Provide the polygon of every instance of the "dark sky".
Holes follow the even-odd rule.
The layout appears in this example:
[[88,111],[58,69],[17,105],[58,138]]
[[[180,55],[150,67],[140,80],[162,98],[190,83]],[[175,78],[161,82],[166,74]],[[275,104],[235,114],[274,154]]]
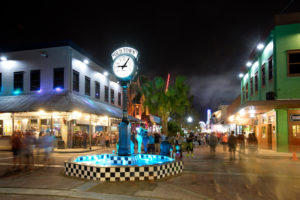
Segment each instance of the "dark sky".
[[113,1],[40,1],[33,3],[26,1],[20,2],[10,0],[8,4],[1,2],[0,48],[12,45],[70,39],[110,68],[111,60],[110,55],[114,49],[127,43],[140,51],[140,74],[151,76],[158,75],[166,77],[169,72],[173,78],[177,75],[183,75],[187,77],[194,100],[194,106],[199,111],[201,118],[205,120],[205,113],[207,108],[216,109],[219,104],[230,104],[239,94],[240,85],[237,75],[247,60],[250,53],[255,47],[264,31],[269,27],[275,14],[300,11],[300,2],[285,0],[273,0],[215,1],[217,0],[191,2],[185,1],[178,1],[179,3],[163,1],[142,1],[138,3],[131,1],[124,1],[120,3]]

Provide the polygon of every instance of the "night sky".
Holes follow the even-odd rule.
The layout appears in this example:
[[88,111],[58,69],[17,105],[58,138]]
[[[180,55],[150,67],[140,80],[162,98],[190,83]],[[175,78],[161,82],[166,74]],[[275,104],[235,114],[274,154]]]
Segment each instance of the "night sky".
[[207,108],[216,109],[219,104],[229,104],[239,95],[240,89],[238,74],[248,58],[250,53],[255,47],[265,30],[272,24],[272,20],[275,14],[300,11],[300,2],[287,0],[275,1],[250,0],[238,1],[198,1],[198,3],[189,3],[185,1],[164,3],[151,1],[135,3],[131,1],[124,1],[120,3],[112,0],[109,6],[107,1],[43,1],[32,3],[25,1],[21,4],[17,1],[8,1],[9,5],[1,1],[0,50],[15,45],[62,40],[71,40],[103,63],[105,68],[110,68],[112,51],[126,43],[140,51],[140,74],[153,77],[157,75],[166,77],[169,72],[173,78],[177,75],[186,75],[194,100],[194,106],[199,111],[202,121],[206,119],[205,113]]

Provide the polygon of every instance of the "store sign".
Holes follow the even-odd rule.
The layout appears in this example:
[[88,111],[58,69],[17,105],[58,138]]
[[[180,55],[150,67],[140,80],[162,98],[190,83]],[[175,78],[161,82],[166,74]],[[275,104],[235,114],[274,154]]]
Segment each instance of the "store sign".
[[113,60],[117,57],[122,54],[129,54],[136,58],[137,58],[138,54],[138,51],[136,49],[129,47],[123,47],[121,48],[120,48],[116,50],[112,53],[112,58]]
[[300,114],[295,114],[293,115],[290,116],[291,121],[300,121]]

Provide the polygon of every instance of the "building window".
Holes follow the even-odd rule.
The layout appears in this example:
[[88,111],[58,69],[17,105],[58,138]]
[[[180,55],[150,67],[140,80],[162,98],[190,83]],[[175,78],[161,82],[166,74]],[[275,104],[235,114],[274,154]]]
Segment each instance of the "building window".
[[14,90],[17,91],[15,90],[23,91],[23,83],[24,81],[23,76],[24,72],[22,71],[20,72],[14,72]]
[[261,78],[262,80],[261,79],[262,83],[262,87],[265,86],[265,64],[264,64],[261,69]]
[[54,68],[54,75],[53,88],[55,89],[57,88],[64,89],[64,68]]
[[109,90],[109,89],[106,85],[105,88],[105,102],[108,102],[109,98],[109,92],[108,94]]
[[111,96],[111,104],[114,104],[115,103],[114,90],[112,89],[110,90]]
[[118,96],[118,105],[121,106],[121,93],[119,91]]
[[300,50],[296,50],[298,51],[288,51],[288,75],[293,76],[300,76]]
[[268,80],[272,80],[273,78],[273,65],[272,58],[271,56],[268,60],[268,76],[269,74]]
[[36,91],[40,90],[40,70],[32,70],[30,73],[30,90],[32,91]]
[[246,100],[245,97],[245,89],[246,88],[242,87],[242,95],[244,102]]
[[96,99],[100,99],[100,83],[96,81],[95,82],[95,97]]
[[253,77],[251,77],[250,82],[250,92],[252,96],[253,94]]
[[73,90],[77,92],[79,92],[79,80],[80,82],[79,76],[79,72],[78,72],[74,70],[73,71]]
[[245,90],[246,94],[246,98],[248,101],[248,81],[246,84],[246,92]]
[[258,90],[258,72],[256,72],[255,75],[255,92],[259,91]]
[[90,78],[86,76],[85,77],[85,95],[91,96],[90,95]]
[[298,136],[299,138],[300,134],[300,125],[293,125],[292,128],[292,133],[294,137],[297,137]]

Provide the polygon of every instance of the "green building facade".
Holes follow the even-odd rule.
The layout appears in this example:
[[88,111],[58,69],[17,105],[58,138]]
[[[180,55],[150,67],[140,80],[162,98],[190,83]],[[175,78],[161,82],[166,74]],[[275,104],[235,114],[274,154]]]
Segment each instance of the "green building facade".
[[[262,43],[264,47],[260,49],[256,49],[250,58],[251,65],[246,68],[244,75],[241,79],[241,107],[245,110],[251,110],[251,124],[260,144],[261,148],[271,149],[282,152],[289,152],[300,151],[300,13],[287,16],[283,16],[284,20],[277,17],[277,23],[269,33],[269,34]],[[298,20],[299,23],[290,23]],[[288,23],[283,25],[283,21]]]

